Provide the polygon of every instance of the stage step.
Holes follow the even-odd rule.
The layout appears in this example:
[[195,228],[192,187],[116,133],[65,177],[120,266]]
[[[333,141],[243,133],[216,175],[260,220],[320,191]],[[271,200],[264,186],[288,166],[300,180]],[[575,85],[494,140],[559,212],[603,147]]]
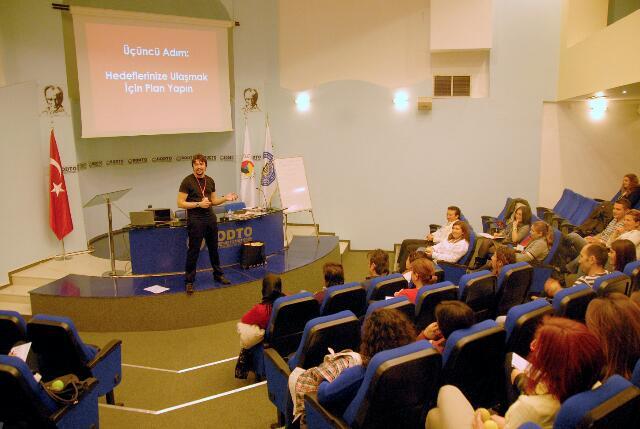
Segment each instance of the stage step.
[[32,311],[30,303],[20,303],[4,301],[4,297],[0,296],[0,310],[16,311],[24,316],[31,316]]

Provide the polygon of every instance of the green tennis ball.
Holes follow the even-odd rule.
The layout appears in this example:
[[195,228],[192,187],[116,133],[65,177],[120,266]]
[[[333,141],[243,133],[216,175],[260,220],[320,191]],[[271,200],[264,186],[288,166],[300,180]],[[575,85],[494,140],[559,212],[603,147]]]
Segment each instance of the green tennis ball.
[[56,380],[51,383],[51,390],[57,392],[62,391],[64,387],[64,383],[60,380]]
[[484,428],[487,429],[498,429],[498,426],[496,422],[492,420],[488,420],[484,422]]
[[481,418],[483,422],[486,422],[491,419],[491,416],[489,412],[486,408],[478,408],[478,410],[477,410],[480,414]]

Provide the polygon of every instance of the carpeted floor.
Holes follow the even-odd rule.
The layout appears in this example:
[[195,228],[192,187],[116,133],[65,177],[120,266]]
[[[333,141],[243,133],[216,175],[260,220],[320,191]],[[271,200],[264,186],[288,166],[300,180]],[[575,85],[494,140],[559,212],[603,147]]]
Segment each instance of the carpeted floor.
[[[122,339],[123,380],[115,391],[116,403],[123,403],[122,407],[107,406],[101,398],[100,415],[101,428],[173,428],[177,427],[220,428],[266,428],[277,420],[275,408],[268,399],[266,385],[252,380],[239,380],[234,377],[235,358],[240,350],[235,325],[237,321],[233,320],[214,325],[169,331],[103,333],[82,332],[81,336],[86,342],[100,346],[115,338]],[[346,282],[360,281],[368,275],[367,251],[349,251],[342,255]],[[313,270],[301,270],[299,278],[295,278],[285,287],[290,294],[299,288],[314,291],[322,286],[321,265]]]

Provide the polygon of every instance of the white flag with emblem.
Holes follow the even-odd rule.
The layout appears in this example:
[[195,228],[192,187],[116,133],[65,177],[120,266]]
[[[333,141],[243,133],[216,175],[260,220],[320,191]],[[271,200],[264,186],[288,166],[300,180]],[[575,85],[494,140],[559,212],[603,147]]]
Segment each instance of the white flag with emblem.
[[244,143],[240,173],[240,200],[245,202],[247,207],[256,207],[255,196],[256,192],[255,179],[255,167],[252,156],[248,125],[245,122]]
[[263,154],[263,166],[261,174],[261,187],[262,191],[261,193],[263,197],[260,201],[260,206],[270,207],[272,198],[277,186],[273,152],[270,133],[269,124],[267,123],[266,127],[265,144]]

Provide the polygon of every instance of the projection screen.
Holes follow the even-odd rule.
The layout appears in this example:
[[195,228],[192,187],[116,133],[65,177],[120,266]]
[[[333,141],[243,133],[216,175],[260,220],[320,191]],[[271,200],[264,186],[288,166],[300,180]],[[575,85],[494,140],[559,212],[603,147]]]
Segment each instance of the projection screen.
[[71,6],[73,21],[77,61],[83,138],[121,136],[213,132],[232,131],[229,80],[228,47],[228,28],[232,26],[231,22],[163,15],[130,12]]

